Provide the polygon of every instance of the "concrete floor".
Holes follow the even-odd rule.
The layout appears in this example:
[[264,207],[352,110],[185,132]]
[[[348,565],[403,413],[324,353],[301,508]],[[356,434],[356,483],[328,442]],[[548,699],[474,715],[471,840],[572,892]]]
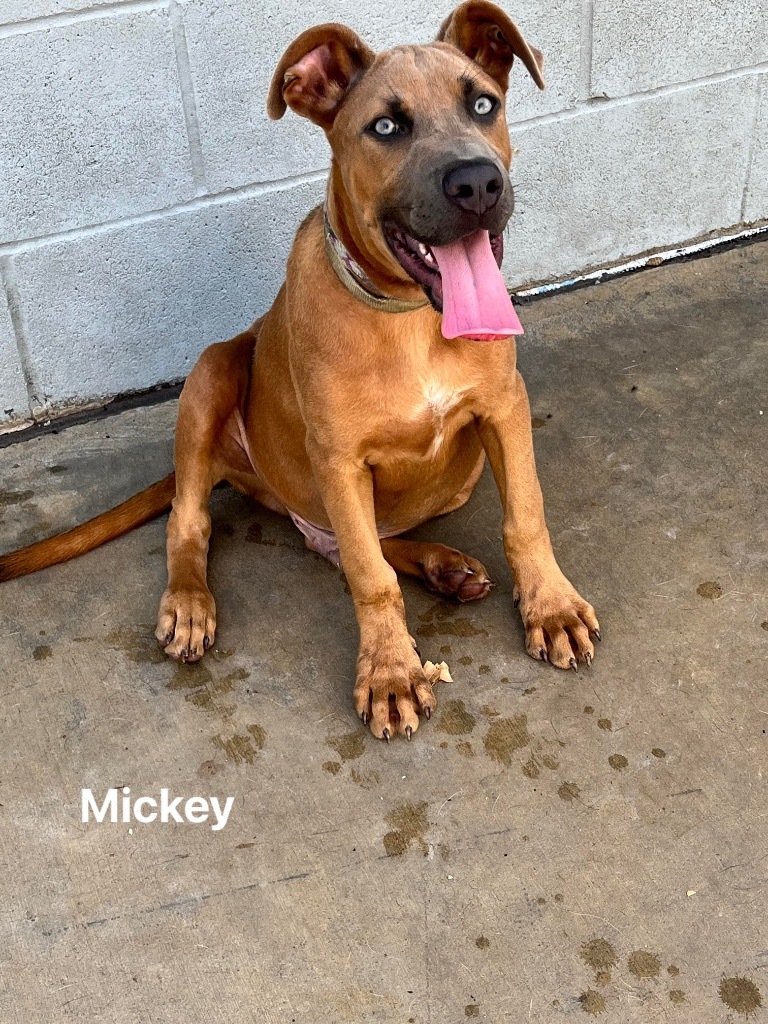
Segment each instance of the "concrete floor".
[[[565,570],[598,610],[605,637],[592,672],[561,673],[526,658],[501,552],[499,501],[487,475],[467,508],[420,531],[478,555],[501,584],[484,603],[453,607],[404,582],[409,621],[425,657],[448,660],[456,681],[438,686],[439,711],[411,742],[376,743],[354,718],[350,696],[357,634],[343,577],[304,546],[293,526],[229,491],[215,492],[211,577],[221,622],[215,649],[200,666],[180,668],[164,659],[151,634],[164,578],[164,521],[158,521],[100,551],[0,589],[3,723],[0,765],[2,904],[0,1019],[5,1022],[357,1024],[587,1020],[700,1024],[768,1018],[768,799],[768,469],[768,250],[765,243],[540,301],[521,310],[528,330],[519,355],[531,394],[538,461],[554,543]],[[82,520],[169,471],[174,408],[170,403],[64,430],[0,450],[0,551]],[[236,797],[228,826],[215,834],[205,825],[80,823],[80,790],[125,785],[134,793]]]

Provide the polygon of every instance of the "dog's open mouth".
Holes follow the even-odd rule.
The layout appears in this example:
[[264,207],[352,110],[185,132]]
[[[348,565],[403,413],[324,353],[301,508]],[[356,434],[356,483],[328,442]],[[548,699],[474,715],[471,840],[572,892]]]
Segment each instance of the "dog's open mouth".
[[422,287],[433,307],[443,314],[442,331],[445,338],[466,337],[476,340],[498,340],[523,331],[508,294],[500,271],[503,255],[503,236],[477,231],[447,245],[431,246],[421,242],[397,226],[388,225],[383,229],[386,239],[397,261],[414,281]]

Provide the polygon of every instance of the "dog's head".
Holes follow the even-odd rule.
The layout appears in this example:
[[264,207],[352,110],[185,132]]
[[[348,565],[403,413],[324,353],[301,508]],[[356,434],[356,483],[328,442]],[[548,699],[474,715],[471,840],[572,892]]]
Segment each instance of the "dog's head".
[[444,21],[433,45],[401,46],[376,56],[352,30],[336,24],[321,25],[300,35],[286,51],[273,77],[267,107],[271,117],[280,118],[288,107],[324,128],[333,152],[331,191],[336,226],[343,240],[379,285],[412,288],[419,284],[437,309],[442,309],[443,293],[439,254],[457,241],[486,232],[493,255],[500,265],[502,253],[502,233],[515,204],[508,172],[512,154],[505,114],[506,91],[514,59],[518,57],[541,89],[542,54],[527,44],[518,28],[499,7],[485,0],[467,0]]

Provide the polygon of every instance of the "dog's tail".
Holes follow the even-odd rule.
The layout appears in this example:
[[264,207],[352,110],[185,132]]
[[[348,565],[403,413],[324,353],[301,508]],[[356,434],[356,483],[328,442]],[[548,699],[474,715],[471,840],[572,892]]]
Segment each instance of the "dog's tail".
[[86,553],[110,541],[155,518],[170,507],[176,490],[175,473],[171,473],[163,479],[151,485],[114,508],[66,532],[38,542],[0,557],[0,583],[27,575]]

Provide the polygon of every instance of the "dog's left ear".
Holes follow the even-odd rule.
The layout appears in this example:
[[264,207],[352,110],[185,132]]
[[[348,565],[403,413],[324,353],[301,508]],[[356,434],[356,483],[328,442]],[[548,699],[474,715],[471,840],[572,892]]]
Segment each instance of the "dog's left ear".
[[466,0],[442,23],[436,41],[444,41],[455,46],[484,69],[505,91],[508,86],[509,76],[515,56],[522,61],[539,89],[546,87],[541,72],[543,57],[541,52],[527,43],[519,29],[503,10],[488,0]]
[[331,127],[339,108],[351,87],[373,62],[376,54],[350,29],[337,23],[328,23],[307,30],[294,40],[283,55],[272,78],[267,103],[268,114],[273,120],[281,119],[288,105],[298,114],[307,118],[327,130]]

